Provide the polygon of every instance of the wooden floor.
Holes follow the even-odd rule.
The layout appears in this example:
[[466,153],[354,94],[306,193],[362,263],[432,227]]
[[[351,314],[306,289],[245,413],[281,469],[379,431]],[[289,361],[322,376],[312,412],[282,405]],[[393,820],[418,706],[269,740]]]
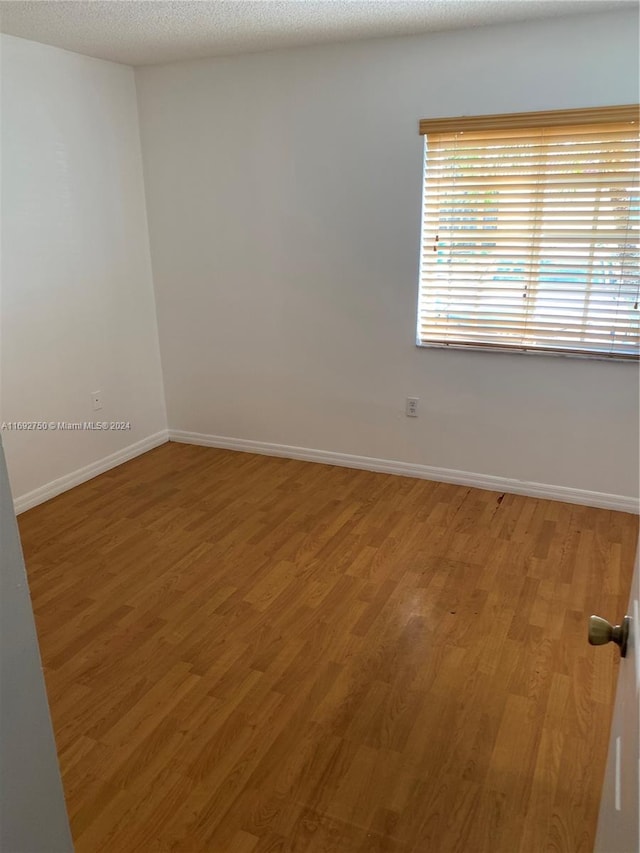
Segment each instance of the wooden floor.
[[375,473],[169,443],[24,514],[19,518],[76,853],[145,851],[400,853],[523,853],[591,851],[608,741],[617,649],[588,647],[585,624],[592,611],[617,620],[624,612],[636,542],[637,519],[630,515]]

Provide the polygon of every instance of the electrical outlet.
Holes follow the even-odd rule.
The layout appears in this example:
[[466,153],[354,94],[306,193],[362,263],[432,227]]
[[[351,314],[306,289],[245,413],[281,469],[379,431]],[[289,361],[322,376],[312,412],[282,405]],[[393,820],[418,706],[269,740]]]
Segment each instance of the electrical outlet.
[[405,413],[407,417],[418,417],[418,408],[419,398],[411,397],[407,397],[406,402]]
[[92,406],[94,411],[98,411],[103,408],[102,401],[102,391],[96,391],[91,393]]

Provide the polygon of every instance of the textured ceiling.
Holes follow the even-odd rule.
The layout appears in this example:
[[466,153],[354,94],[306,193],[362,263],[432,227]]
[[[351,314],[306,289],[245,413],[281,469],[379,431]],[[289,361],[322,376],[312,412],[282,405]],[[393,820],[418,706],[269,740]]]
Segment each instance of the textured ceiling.
[[272,48],[472,27],[488,24],[638,7],[638,0],[414,0],[408,3],[401,0],[339,0],[283,2],[275,0],[122,0],[115,2],[97,0],[4,0],[0,4],[0,31],[96,57],[133,65],[144,65],[193,58],[268,50]]

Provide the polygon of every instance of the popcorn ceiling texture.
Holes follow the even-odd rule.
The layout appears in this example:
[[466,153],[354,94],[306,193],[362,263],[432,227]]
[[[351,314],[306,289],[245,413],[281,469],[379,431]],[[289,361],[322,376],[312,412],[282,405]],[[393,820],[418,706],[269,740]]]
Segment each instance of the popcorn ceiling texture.
[[417,0],[413,2],[374,0],[369,2],[334,0],[327,2],[300,0],[296,2],[214,0],[123,0],[117,3],[98,0],[53,0],[34,2],[19,0],[4,0],[0,5],[0,31],[5,33],[100,58],[132,65],[146,65],[213,56],[262,51],[276,48],[455,29],[548,17],[637,8],[637,0]]

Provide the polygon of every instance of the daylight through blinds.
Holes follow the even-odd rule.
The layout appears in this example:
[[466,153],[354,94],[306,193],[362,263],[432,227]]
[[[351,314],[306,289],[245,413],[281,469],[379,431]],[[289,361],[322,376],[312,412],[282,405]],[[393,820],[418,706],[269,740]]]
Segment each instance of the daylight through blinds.
[[582,111],[420,122],[425,138],[425,157],[418,337],[418,343],[558,352],[637,359],[639,349],[640,254],[639,249],[640,210],[637,106]]

